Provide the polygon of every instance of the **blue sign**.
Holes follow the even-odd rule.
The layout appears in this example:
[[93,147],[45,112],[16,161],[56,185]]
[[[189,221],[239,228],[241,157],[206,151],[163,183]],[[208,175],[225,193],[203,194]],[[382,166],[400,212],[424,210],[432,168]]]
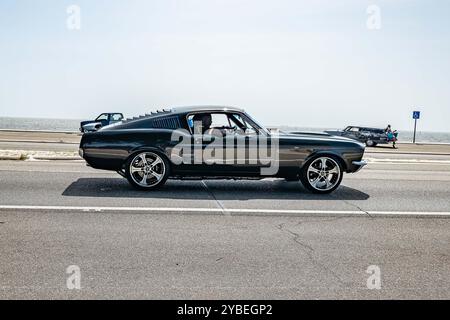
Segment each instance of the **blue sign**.
[[420,111],[413,111],[413,119],[420,119]]

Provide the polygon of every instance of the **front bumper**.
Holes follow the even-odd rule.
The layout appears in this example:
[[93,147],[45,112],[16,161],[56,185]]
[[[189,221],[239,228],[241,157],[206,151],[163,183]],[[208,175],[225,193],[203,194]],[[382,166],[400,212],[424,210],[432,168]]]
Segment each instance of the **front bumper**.
[[352,164],[357,167],[357,170],[353,172],[357,172],[363,168],[363,167],[367,165],[367,161],[363,160],[359,160],[361,161],[353,161]]

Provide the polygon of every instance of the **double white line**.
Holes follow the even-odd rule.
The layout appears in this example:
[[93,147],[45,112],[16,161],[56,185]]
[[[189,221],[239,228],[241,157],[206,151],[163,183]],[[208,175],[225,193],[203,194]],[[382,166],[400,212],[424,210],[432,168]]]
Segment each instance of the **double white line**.
[[252,215],[292,215],[315,216],[369,216],[373,217],[382,216],[404,217],[408,216],[413,217],[450,217],[450,212],[444,212],[438,211],[430,212],[408,211],[375,211],[343,210],[302,210],[256,209],[239,209],[205,208],[194,208],[190,207],[186,208],[156,207],[106,207],[84,206],[42,206],[0,205],[0,211],[58,211],[93,212],[120,212],[131,213],[135,212],[150,213],[203,213],[218,214],[223,213],[239,215],[251,214]]

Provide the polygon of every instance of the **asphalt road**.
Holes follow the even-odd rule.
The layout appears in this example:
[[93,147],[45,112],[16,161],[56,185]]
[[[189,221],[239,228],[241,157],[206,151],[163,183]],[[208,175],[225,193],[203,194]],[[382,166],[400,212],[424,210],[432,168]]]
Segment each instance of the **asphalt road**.
[[[327,298],[401,298],[450,298],[450,164],[444,161],[417,163],[373,163],[357,174],[345,176],[342,186],[332,195],[320,196],[309,194],[298,183],[272,179],[259,181],[170,181],[161,190],[150,192],[135,191],[117,174],[93,170],[80,161],[0,161],[0,298],[239,298],[306,299]],[[68,290],[66,268],[70,265],[78,265],[81,271],[81,290]],[[374,265],[380,270],[381,289],[368,289],[366,269]],[[421,215],[425,212],[443,216]]]

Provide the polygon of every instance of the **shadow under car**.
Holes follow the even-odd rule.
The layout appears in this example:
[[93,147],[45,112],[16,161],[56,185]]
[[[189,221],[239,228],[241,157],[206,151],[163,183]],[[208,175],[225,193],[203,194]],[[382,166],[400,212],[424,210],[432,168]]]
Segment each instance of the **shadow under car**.
[[122,178],[79,178],[67,187],[62,194],[64,196],[87,197],[141,198],[156,199],[207,199],[211,197],[211,193],[217,200],[242,200],[263,199],[286,200],[367,200],[369,195],[358,190],[342,185],[336,190],[330,194],[319,195],[310,193],[302,186],[300,182],[288,182],[282,179],[276,180],[216,180],[168,180],[166,184],[160,188],[155,190],[143,191],[137,190],[130,186],[126,179]]

